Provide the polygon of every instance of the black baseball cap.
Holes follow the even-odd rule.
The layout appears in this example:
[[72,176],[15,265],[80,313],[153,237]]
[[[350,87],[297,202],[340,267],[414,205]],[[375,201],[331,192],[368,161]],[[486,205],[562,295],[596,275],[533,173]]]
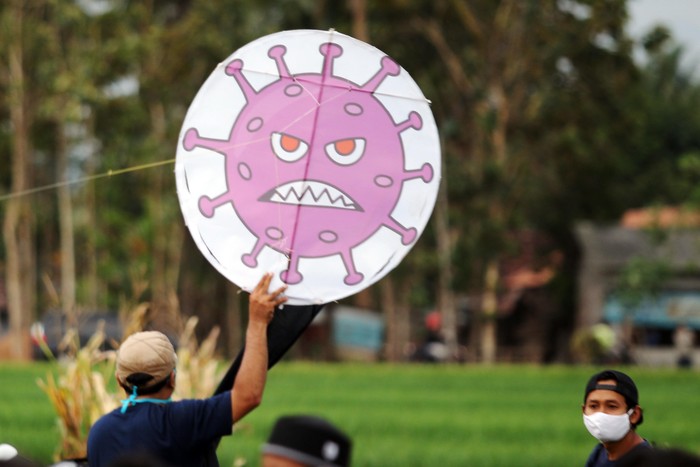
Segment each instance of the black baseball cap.
[[346,467],[350,465],[350,459],[352,443],[348,436],[329,422],[322,418],[308,415],[290,415],[281,417],[277,420],[267,441],[262,448],[263,454],[277,455],[310,466]]
[[[624,397],[629,408],[633,408],[639,404],[638,390],[633,380],[626,374],[619,371],[608,369],[595,374],[589,379],[587,383],[583,400],[585,405],[588,396],[591,392],[598,389],[609,390],[619,393]],[[599,382],[605,380],[612,380],[616,381],[616,385],[606,384],[600,384]],[[643,420],[643,414],[642,414],[637,425],[641,424]]]

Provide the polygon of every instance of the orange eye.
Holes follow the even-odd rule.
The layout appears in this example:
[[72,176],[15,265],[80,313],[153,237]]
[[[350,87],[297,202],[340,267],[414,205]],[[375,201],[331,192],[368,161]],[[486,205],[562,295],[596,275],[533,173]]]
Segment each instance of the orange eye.
[[282,160],[288,162],[294,162],[302,158],[308,152],[308,144],[302,140],[290,135],[277,132],[272,132],[271,139],[272,149],[276,156]]
[[351,165],[355,163],[363,156],[365,149],[365,139],[361,138],[349,138],[346,139],[335,141],[328,144],[325,147],[326,154],[336,163],[342,165]]
[[352,153],[356,146],[354,139],[348,139],[340,141],[334,143],[337,154],[346,156]]
[[283,133],[281,137],[280,144],[281,148],[288,152],[292,152],[298,149],[300,145],[300,140],[294,137],[284,134]]

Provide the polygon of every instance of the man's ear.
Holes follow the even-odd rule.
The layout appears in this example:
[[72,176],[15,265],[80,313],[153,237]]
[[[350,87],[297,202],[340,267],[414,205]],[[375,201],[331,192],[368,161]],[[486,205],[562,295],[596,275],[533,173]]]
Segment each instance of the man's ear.
[[632,425],[636,425],[640,421],[642,414],[642,408],[638,405],[636,405],[633,410],[633,412],[630,416],[630,422]]
[[176,372],[177,371],[173,370],[170,375],[170,377],[168,383],[169,386],[174,389],[175,388],[176,378]]
[[127,395],[127,397],[130,393],[130,391],[129,389],[119,378],[115,372],[115,378],[118,385],[120,387],[124,390]]

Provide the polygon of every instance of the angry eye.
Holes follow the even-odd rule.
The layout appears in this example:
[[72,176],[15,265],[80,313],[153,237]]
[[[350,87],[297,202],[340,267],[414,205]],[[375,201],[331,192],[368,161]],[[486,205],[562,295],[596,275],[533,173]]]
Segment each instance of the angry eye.
[[271,138],[273,152],[278,157],[284,161],[289,162],[294,162],[302,158],[308,152],[308,144],[300,139],[290,135],[277,132],[273,132]]
[[361,158],[364,153],[365,147],[365,139],[361,138],[349,138],[330,143],[325,146],[325,150],[328,156],[335,162],[341,165],[350,165],[356,163]]

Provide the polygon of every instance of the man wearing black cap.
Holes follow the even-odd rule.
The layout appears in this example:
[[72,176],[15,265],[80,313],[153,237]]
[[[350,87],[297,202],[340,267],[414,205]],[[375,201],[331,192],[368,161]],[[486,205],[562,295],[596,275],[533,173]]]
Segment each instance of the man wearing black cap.
[[651,448],[649,443],[636,433],[636,427],[643,422],[643,410],[638,404],[638,393],[636,385],[629,376],[621,372],[613,370],[606,370],[592,376],[587,383],[584,396],[584,402],[582,407],[584,424],[591,435],[601,442],[591,452],[585,467],[610,467],[617,466],[620,459],[629,454],[638,450]]
[[133,334],[122,343],[117,353],[116,378],[128,395],[121,407],[101,417],[91,428],[88,438],[88,459],[90,467],[107,467],[126,456],[139,454],[148,455],[170,466],[194,467],[199,466],[219,466],[211,445],[222,436],[231,434],[233,425],[260,404],[265,386],[268,366],[267,330],[277,307],[288,300],[283,294],[286,285],[270,292],[271,274],[265,274],[249,296],[249,318],[246,334],[246,346],[238,374],[232,389],[203,400],[187,400],[172,402],[171,397],[175,387],[177,358],[172,345],[165,335],[157,331],[149,331]]
[[350,465],[352,443],[348,436],[332,424],[323,418],[306,415],[292,415],[279,418],[262,450],[262,467],[346,467]]

